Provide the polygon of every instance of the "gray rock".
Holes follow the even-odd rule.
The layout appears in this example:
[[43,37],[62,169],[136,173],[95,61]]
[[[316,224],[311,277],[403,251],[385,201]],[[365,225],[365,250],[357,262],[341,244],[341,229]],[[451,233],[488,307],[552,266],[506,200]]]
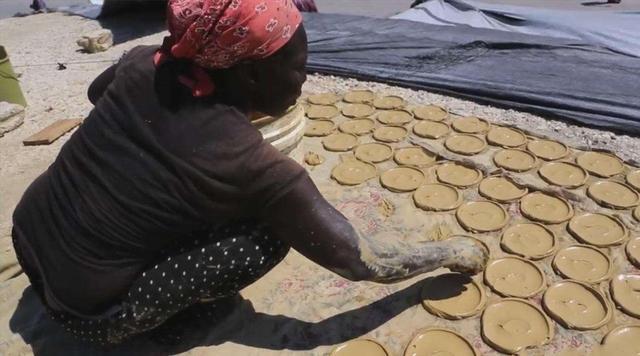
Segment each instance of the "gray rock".
[[13,130],[20,126],[24,121],[25,114],[24,109],[21,105],[5,102],[0,102],[0,136],[3,136],[4,134]]

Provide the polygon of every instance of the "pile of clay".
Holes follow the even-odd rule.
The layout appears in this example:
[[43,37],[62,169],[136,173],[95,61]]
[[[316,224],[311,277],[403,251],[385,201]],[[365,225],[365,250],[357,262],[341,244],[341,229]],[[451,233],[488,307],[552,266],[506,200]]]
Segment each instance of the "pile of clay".
[[[324,93],[307,96],[305,103],[308,123],[305,135],[312,145],[319,142],[322,151],[307,152],[306,162],[310,170],[331,161],[330,178],[345,189],[357,189],[364,185],[379,185],[393,194],[401,194],[412,200],[414,208],[429,214],[449,214],[472,237],[488,243],[492,258],[483,274],[470,279],[454,273],[440,275],[425,282],[421,297],[425,311],[443,319],[442,327],[405,331],[415,336],[406,346],[405,355],[478,355],[477,347],[469,341],[481,334],[483,342],[499,352],[514,354],[549,344],[561,329],[598,331],[603,342],[620,339],[606,334],[633,327],[640,315],[640,239],[640,169],[622,161],[612,153],[573,148],[547,137],[536,136],[518,128],[496,125],[483,118],[452,113],[447,108],[435,105],[407,103],[403,98],[360,89],[344,93]],[[332,355],[389,355],[385,346],[369,339],[358,339],[336,347]],[[456,320],[477,318],[476,335],[469,335],[456,329]],[[464,286],[458,295],[444,298],[437,293],[452,286]],[[640,341],[633,339],[634,346],[625,345],[640,352]],[[324,159],[336,154],[338,159]]]

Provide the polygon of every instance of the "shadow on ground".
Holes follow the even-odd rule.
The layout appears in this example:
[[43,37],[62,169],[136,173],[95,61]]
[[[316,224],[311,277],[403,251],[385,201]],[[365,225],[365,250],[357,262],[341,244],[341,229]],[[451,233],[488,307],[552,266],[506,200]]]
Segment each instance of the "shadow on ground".
[[[140,337],[108,350],[100,349],[74,339],[47,316],[45,310],[31,287],[26,289],[10,321],[10,328],[15,333],[19,333],[26,343],[30,344],[36,356],[41,355],[168,355],[187,351],[195,347],[217,345],[228,342],[259,348],[273,350],[311,350],[317,347],[338,344],[361,336],[373,330],[409,308],[414,306],[420,302],[420,290],[428,278],[365,306],[338,314],[318,322],[308,322],[283,315],[272,315],[256,311],[250,301],[242,300],[232,314],[222,322],[216,323],[209,330],[185,325],[187,337],[181,345],[168,347],[153,343],[148,338]],[[449,288],[447,293],[431,293],[429,299],[442,299],[457,295],[464,291],[463,283],[456,287]]]
[[142,37],[154,34],[166,30],[165,19],[165,5],[161,2],[152,2],[151,4],[146,3],[135,5],[131,5],[125,8],[103,9],[103,13],[108,10],[107,15],[97,19],[103,28],[111,30],[114,38],[114,44],[118,44]]

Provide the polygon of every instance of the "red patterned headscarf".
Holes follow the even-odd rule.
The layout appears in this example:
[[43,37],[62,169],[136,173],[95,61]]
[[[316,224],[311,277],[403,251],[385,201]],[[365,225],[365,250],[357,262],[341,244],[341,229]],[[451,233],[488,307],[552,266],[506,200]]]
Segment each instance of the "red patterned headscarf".
[[301,23],[301,15],[291,0],[169,0],[167,10],[167,20],[170,36],[166,37],[163,45],[154,58],[157,67],[169,57],[192,60],[195,64],[189,76],[180,76],[179,81],[193,90],[193,96],[206,96],[213,93],[214,86],[209,77],[203,69],[219,69],[228,68],[244,60],[260,59],[268,57],[286,44]]

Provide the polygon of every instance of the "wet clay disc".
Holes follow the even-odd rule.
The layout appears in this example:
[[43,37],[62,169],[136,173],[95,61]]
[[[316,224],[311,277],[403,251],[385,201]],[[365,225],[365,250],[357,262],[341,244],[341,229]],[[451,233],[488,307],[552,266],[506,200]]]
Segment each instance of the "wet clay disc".
[[591,287],[579,282],[570,280],[566,280],[551,285],[546,291],[543,296],[543,305],[548,314],[555,320],[566,328],[580,330],[594,330],[600,328],[610,320],[612,312],[605,298],[602,294]]
[[383,126],[376,129],[373,133],[373,138],[378,141],[385,142],[398,142],[404,140],[408,132],[404,127]]
[[577,164],[589,172],[597,176],[607,178],[622,173],[624,168],[622,161],[614,155],[600,152],[586,152],[578,157],[576,160]]
[[381,185],[390,190],[396,192],[407,192],[416,190],[423,182],[425,178],[424,173],[418,169],[407,167],[396,167],[388,170],[381,174],[380,179]]
[[537,294],[543,290],[546,285],[544,273],[532,262],[516,257],[506,257],[490,261],[487,265],[484,272],[484,281],[492,290],[501,295],[507,297],[513,297],[528,298]]
[[571,189],[579,187],[585,184],[589,176],[586,170],[579,166],[578,165],[566,162],[550,162],[542,165],[538,172],[541,178],[550,184],[559,186]]
[[456,216],[459,222],[466,230],[476,232],[486,232],[499,230],[507,224],[509,216],[505,210],[499,205],[495,203],[487,201],[481,201],[477,202],[468,202],[459,207],[456,212]]
[[400,165],[413,166],[424,166],[432,164],[436,161],[437,155],[428,151],[421,147],[407,147],[405,148],[400,148],[396,150],[394,157],[395,162]]
[[640,275],[636,274],[619,274],[612,279],[610,283],[610,290],[612,298],[619,309],[631,316],[638,318],[640,318]]
[[342,133],[335,133],[331,135],[324,138],[322,142],[323,145],[326,150],[331,151],[342,152],[350,150],[358,144],[358,138],[353,135]]
[[538,307],[527,301],[515,298],[507,298],[499,301],[488,306],[482,315],[481,321],[482,331],[482,336],[485,342],[497,350],[509,354],[515,354],[521,351],[529,348],[541,346],[546,344],[553,338],[554,330],[551,322]]
[[373,92],[369,90],[354,90],[346,93],[343,99],[345,102],[352,103],[371,103],[374,99],[375,96]]
[[503,203],[510,202],[519,199],[528,193],[528,189],[519,187],[507,178],[495,176],[484,178],[478,187],[479,194],[486,198]]
[[439,121],[443,121],[448,115],[448,111],[444,108],[439,106],[433,105],[426,105],[424,106],[420,106],[413,108],[413,112],[416,119],[422,120]]
[[422,303],[425,309],[435,315],[447,319],[453,320],[466,318],[477,314],[483,309],[486,302],[486,295],[483,286],[467,276],[456,273],[447,273],[430,278],[425,281],[421,294]]
[[548,195],[540,192],[533,192],[523,197],[520,202],[520,209],[523,215],[532,220],[547,223],[560,223],[569,220],[574,214],[572,207],[566,200]]
[[436,183],[419,186],[412,196],[416,205],[416,206],[424,210],[431,211],[446,211],[455,209],[461,205],[463,200],[462,194],[454,187],[449,185]]
[[433,139],[438,139],[447,135],[451,131],[449,126],[446,123],[430,121],[421,121],[413,126],[413,132],[417,135],[424,138]]
[[316,166],[321,164],[325,161],[324,157],[312,151],[310,151],[305,154],[304,158],[305,162],[306,163],[311,166]]
[[609,278],[612,267],[611,259],[603,252],[593,247],[586,245],[573,245],[564,248],[558,251],[553,260],[552,265],[555,271],[563,277],[589,283],[597,283]]
[[464,134],[459,134],[448,137],[445,142],[445,147],[450,151],[456,153],[464,155],[473,155],[477,154],[481,152],[485,149],[487,145],[485,141],[481,138],[477,136]]
[[626,325],[624,326],[620,326],[612,330],[603,338],[602,343],[603,345],[611,347],[616,351],[615,355],[640,355],[640,325]]
[[411,341],[405,349],[404,356],[419,356],[440,355],[445,356],[449,355],[462,356],[478,356],[478,353],[469,341],[459,334],[453,331],[447,329],[431,328],[419,332]]
[[373,105],[377,108],[386,110],[395,109],[403,107],[405,103],[404,99],[398,96],[383,96],[385,97],[380,97],[373,100]]
[[355,157],[360,160],[366,162],[377,163],[385,161],[389,159],[393,156],[393,149],[389,145],[378,143],[368,143],[357,146],[354,152]]
[[317,94],[309,96],[307,100],[309,103],[319,105],[331,105],[339,101],[340,97],[337,95],[333,93],[320,93],[322,94]]
[[342,114],[347,117],[356,118],[362,118],[367,117],[373,114],[375,110],[372,106],[365,104],[346,104],[342,110]]
[[331,119],[339,114],[339,109],[332,105],[311,105],[306,109],[306,114],[309,119]]
[[536,260],[541,259],[550,255],[554,252],[557,242],[555,234],[543,225],[536,223],[522,223],[508,227],[504,232],[501,239],[501,245],[502,249],[508,252],[522,257]]
[[334,131],[335,127],[334,123],[329,120],[315,120],[307,123],[304,135],[308,137],[313,137],[326,136],[330,134]]
[[349,341],[338,346],[330,353],[330,356],[359,356],[363,355],[380,356],[389,356],[388,352],[383,346],[376,342],[371,340],[363,339]]
[[413,120],[413,115],[407,111],[401,110],[385,110],[387,111],[382,111],[377,114],[377,120],[383,124],[393,126],[401,126],[405,125]]
[[595,213],[583,213],[572,218],[568,225],[568,231],[578,240],[584,243],[600,247],[604,247],[621,244],[626,238],[628,234],[628,230],[624,224],[616,218],[607,215]]
[[370,119],[355,119],[349,120],[344,122],[339,125],[339,129],[341,132],[356,135],[364,135],[369,133],[373,131],[375,127],[375,122]]
[[599,181],[590,185],[587,190],[587,194],[595,201],[599,204],[606,207],[617,209],[627,209],[637,206],[640,202],[640,194],[627,185],[610,181]]
[[464,133],[472,134],[483,133],[489,129],[490,125],[486,120],[478,118],[473,116],[459,118],[453,121],[452,125],[453,129],[459,132]]
[[562,143],[556,141],[541,139],[537,139],[530,141],[527,145],[527,150],[543,160],[556,160],[564,157],[569,154],[569,150],[567,146]]
[[640,168],[636,170],[632,171],[627,174],[626,179],[627,184],[640,191]]
[[638,268],[640,268],[640,237],[635,237],[628,242],[625,249],[626,254],[631,264],[632,264]]
[[348,160],[338,164],[338,165],[333,168],[331,175],[338,183],[345,185],[357,185],[362,183],[369,179],[373,178],[378,174],[375,166],[371,164],[362,162],[355,160]]
[[536,156],[526,151],[517,149],[504,149],[497,152],[494,156],[493,160],[497,167],[516,172],[525,172],[535,167],[538,163]]
[[481,171],[477,169],[467,167],[457,163],[451,162],[440,165],[436,170],[436,174],[439,181],[445,183],[461,188],[465,188],[476,184],[482,180],[483,176]]
[[487,140],[490,144],[503,147],[512,148],[521,146],[527,143],[527,139],[524,133],[516,129],[505,127],[496,126],[490,129],[487,134]]

